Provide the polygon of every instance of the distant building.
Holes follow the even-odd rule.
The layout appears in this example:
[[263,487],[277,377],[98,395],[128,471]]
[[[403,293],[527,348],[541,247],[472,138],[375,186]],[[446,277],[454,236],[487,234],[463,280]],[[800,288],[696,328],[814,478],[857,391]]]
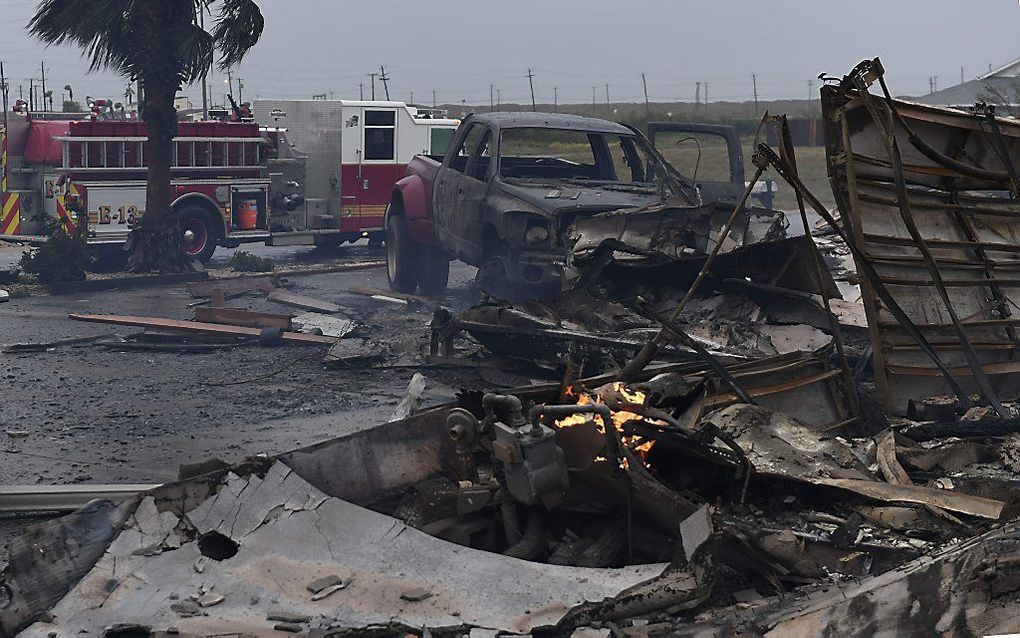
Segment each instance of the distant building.
[[1014,114],[1020,113],[1020,58],[1001,67],[990,71],[972,80],[925,95],[913,99],[918,102],[939,106],[970,107],[980,101],[1005,107]]

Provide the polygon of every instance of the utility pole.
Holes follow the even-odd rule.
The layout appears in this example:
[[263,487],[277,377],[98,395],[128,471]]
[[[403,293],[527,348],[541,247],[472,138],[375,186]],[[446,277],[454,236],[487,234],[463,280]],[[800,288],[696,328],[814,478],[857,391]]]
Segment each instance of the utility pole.
[[592,90],[592,97],[593,95],[592,103],[593,109],[592,113],[594,117],[597,113],[597,87],[593,85]]
[[494,109],[495,104],[494,97],[494,85],[490,83],[490,111],[491,113]]
[[497,110],[498,109],[502,110],[501,109],[501,91],[500,89],[496,89]]
[[611,114],[610,91],[608,82],[605,86],[606,96],[606,100],[607,114]]
[[964,67],[962,65],[960,68],[960,82],[961,84],[965,83]]
[[29,110],[33,112],[35,111],[35,101],[34,97],[35,93],[34,86],[34,77],[29,79],[30,84],[29,89]]
[[41,77],[42,99],[42,106],[41,110],[44,111],[46,110],[46,74],[45,63],[43,60],[41,63]]
[[359,82],[358,87],[359,85],[359,99],[364,102],[364,84],[363,82]]
[[753,74],[752,77],[754,98],[755,112],[755,116],[758,118],[759,114],[758,93],[757,88],[756,78],[756,74]]
[[697,111],[700,105],[701,99],[701,82],[697,80],[696,84],[696,88],[695,111]]
[[243,78],[239,77],[237,81],[237,103],[242,104],[243,102],[243,89],[244,87],[243,82]]
[[554,86],[554,112],[558,112],[558,86]]
[[938,76],[933,76],[933,83],[934,89],[933,93],[938,91]]
[[381,72],[380,75],[380,79],[383,83],[386,100],[388,101],[390,100],[390,96],[388,88],[388,81],[390,78],[386,74],[384,66],[381,65],[380,68]]
[[233,83],[232,70],[228,68],[227,70],[228,78],[228,95],[233,95]]
[[371,101],[375,101],[376,97],[375,96],[375,79],[378,74],[374,73],[368,73],[371,81]]
[[644,96],[646,108],[646,116],[650,116],[650,107],[648,95],[647,84],[646,77],[644,73],[641,74],[644,92]]
[[813,80],[809,79],[807,82],[808,88],[808,101],[812,100],[814,96],[813,91]]
[[529,80],[529,84],[531,92],[531,96],[533,111],[537,111],[533,82],[534,75],[529,67],[527,76]]
[[412,90],[410,93],[410,104],[414,104],[414,93]]
[[437,103],[436,92],[434,89],[432,92],[433,101],[432,99],[433,104],[433,108],[437,108]]

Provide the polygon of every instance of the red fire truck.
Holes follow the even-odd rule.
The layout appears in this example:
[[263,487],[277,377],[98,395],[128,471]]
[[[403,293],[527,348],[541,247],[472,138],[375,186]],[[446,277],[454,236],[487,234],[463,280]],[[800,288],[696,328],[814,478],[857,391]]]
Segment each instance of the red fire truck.
[[[179,122],[172,158],[172,207],[179,220],[187,252],[206,262],[218,246],[235,246],[252,241],[271,245],[336,244],[368,237],[379,240],[383,237],[383,216],[393,184],[403,176],[407,163],[418,153],[443,153],[459,121],[433,117],[433,113],[397,102],[307,101],[255,102],[255,122]],[[0,182],[0,240],[37,244],[46,240],[45,229],[55,221],[69,230],[76,223],[65,206],[68,196],[78,197],[87,214],[88,242],[95,245],[123,245],[131,223],[145,213],[146,146],[147,128],[142,121],[119,119],[73,121],[64,116],[14,113],[0,132],[2,175]]]

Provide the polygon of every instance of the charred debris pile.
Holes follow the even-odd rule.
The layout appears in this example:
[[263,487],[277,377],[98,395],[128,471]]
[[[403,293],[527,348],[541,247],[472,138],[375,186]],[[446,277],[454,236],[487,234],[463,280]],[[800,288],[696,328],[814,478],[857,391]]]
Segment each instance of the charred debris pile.
[[[484,304],[455,317],[438,310],[434,321],[432,355],[450,355],[454,335],[467,331],[491,357],[530,362],[565,371],[557,387],[465,396],[447,420],[466,473],[427,480],[385,510],[434,535],[473,547],[561,565],[613,567],[665,560],[684,583],[666,606],[690,623],[711,610],[887,573],[958,540],[979,537],[1019,514],[1017,447],[1020,443],[1017,268],[1020,123],[996,117],[990,105],[959,112],[896,101],[886,89],[881,62],[872,59],[823,89],[829,169],[840,212],[828,212],[800,182],[783,117],[764,120],[777,128],[778,150],[758,144],[754,165],[776,171],[798,195],[805,234],[787,238],[784,215],[740,205],[673,205],[603,214],[574,221],[568,267],[573,289],[552,300]],[[576,610],[578,619],[621,618],[650,606],[616,599]]]
[[[481,629],[566,636],[581,626],[630,636],[853,632],[895,635],[1016,631],[1020,526],[1020,359],[1018,355],[1020,196],[1020,122],[996,117],[986,104],[968,111],[933,108],[892,99],[877,58],[822,88],[828,166],[839,213],[829,212],[800,181],[784,117],[765,117],[780,144],[756,146],[754,175],[740,203],[663,204],[575,219],[566,267],[570,289],[550,300],[489,301],[457,315],[436,306],[425,367],[474,366],[481,373],[510,372],[509,379],[546,375],[547,383],[460,393],[458,401],[341,439],[163,487],[142,500],[32,531],[31,537],[65,548],[51,555],[16,543],[6,581],[14,603],[0,614],[0,628],[23,626],[49,609],[82,625],[127,620],[131,600],[160,600],[149,576],[161,564],[206,596],[212,574],[223,574],[216,610],[239,627],[252,620],[262,570],[310,575],[310,553],[320,570],[341,570],[318,628],[372,629],[375,635],[464,635]],[[785,214],[743,206],[764,171],[773,170],[797,193],[804,234],[789,236]],[[214,532],[228,538],[237,554],[197,577],[191,548]],[[301,608],[298,631],[313,627],[297,576],[273,582],[273,598]],[[56,596],[33,593],[27,573],[47,574],[68,563]],[[203,636],[224,627],[183,618],[168,605],[164,615]],[[143,551],[123,552],[127,533],[163,539]],[[84,524],[99,540],[75,549],[64,538]],[[344,329],[328,360],[350,362]],[[96,605],[111,560],[118,585]],[[394,603],[374,610],[392,591],[377,583],[402,583]],[[510,596],[491,594],[491,583],[505,577]],[[370,366],[388,356],[371,348]]]

